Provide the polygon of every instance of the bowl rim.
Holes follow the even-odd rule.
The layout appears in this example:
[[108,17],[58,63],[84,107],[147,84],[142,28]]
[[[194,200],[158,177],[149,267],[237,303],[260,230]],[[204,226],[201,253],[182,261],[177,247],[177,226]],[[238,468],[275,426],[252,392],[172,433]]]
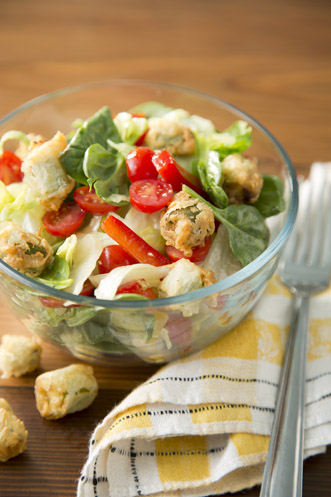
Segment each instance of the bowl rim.
[[27,101],[2,117],[0,121],[0,127],[15,116],[32,107],[55,98],[91,88],[105,86],[117,86],[122,85],[152,87],[184,92],[199,97],[224,108],[251,124],[261,132],[266,138],[272,142],[283,160],[289,174],[289,183],[291,197],[286,220],[281,230],[264,252],[248,265],[226,278],[206,287],[178,296],[136,301],[124,300],[107,300],[73,294],[50,287],[31,278],[16,270],[0,259],[0,269],[9,276],[35,290],[55,298],[95,308],[107,308],[142,309],[154,307],[165,307],[195,301],[222,291],[223,292],[243,282],[255,274],[277,255],[287,240],[293,228],[297,214],[298,206],[298,183],[296,173],[288,154],[280,143],[267,128],[249,114],[232,104],[218,97],[199,90],[171,83],[148,80],[128,79],[111,79],[109,80],[95,81],[66,87],[43,94]]

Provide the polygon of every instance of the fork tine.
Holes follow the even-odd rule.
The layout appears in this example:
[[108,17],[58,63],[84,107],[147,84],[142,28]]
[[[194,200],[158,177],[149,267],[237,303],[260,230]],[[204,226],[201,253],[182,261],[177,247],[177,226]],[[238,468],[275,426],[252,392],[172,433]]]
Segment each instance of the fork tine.
[[310,264],[317,264],[321,259],[321,252],[323,247],[323,243],[325,239],[325,228],[328,223],[328,212],[330,209],[330,196],[329,183],[327,180],[327,175],[324,167],[318,167],[313,170],[310,179],[312,187],[312,206],[309,216],[309,223],[312,228],[310,235],[310,243],[308,249],[308,253],[307,262]]
[[[312,186],[311,182],[305,182],[300,185],[300,201],[298,214],[294,230],[295,244],[295,249],[293,254],[292,252],[292,260],[295,260],[297,262],[302,262],[306,257],[308,253],[308,249],[310,237],[310,223],[307,222],[309,219],[312,207]],[[289,254],[287,254],[285,258],[289,259]]]
[[325,192],[324,201],[325,203],[323,211],[324,211],[325,223],[325,230],[323,234],[323,243],[321,249],[321,265],[326,267],[330,272],[331,268],[331,183],[329,182]]

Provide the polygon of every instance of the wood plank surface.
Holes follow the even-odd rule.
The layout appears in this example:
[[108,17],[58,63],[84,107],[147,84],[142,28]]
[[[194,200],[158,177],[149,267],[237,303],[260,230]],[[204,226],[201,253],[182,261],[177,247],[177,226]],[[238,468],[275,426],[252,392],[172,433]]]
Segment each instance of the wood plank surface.
[[[327,0],[252,0],[248,2],[244,0],[181,0],[156,1],[148,0],[116,2],[112,0],[59,0],[52,2],[41,0],[0,0],[0,70],[0,118],[29,99],[56,89],[92,81],[124,78],[171,82],[215,95],[241,108],[262,123],[278,138],[289,154],[298,173],[306,174],[314,160],[331,161],[331,2]],[[72,357],[48,344],[44,347],[39,371],[20,379],[0,380],[0,396],[8,400],[19,417],[23,419],[29,432],[29,448],[21,455],[0,466],[0,497],[74,497],[80,470],[87,455],[89,436],[96,425],[110,409],[157,369],[152,366],[136,368],[93,366],[101,389],[95,402],[86,410],[54,422],[42,419],[36,409],[33,390],[35,376],[44,371],[61,367],[71,363]],[[304,466],[304,497],[331,497],[331,452],[330,448],[327,453],[307,460]],[[0,305],[0,333],[26,333],[25,329],[4,304]],[[259,496],[259,487],[235,495]]]

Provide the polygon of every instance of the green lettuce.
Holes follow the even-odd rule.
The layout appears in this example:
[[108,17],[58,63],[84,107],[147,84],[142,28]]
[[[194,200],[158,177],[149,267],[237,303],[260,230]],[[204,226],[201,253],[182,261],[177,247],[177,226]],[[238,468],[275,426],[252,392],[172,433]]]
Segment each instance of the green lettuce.
[[83,123],[77,130],[65,149],[60,155],[59,158],[67,173],[75,179],[79,184],[88,185],[88,179],[84,171],[83,166],[85,153],[91,145],[98,144],[107,149],[107,140],[110,139],[116,143],[122,141],[117,129],[114,123],[108,107],[104,106],[97,112]]
[[52,287],[60,290],[69,287],[73,281],[70,277],[70,270],[68,262],[63,258],[55,255],[51,263],[36,280],[42,283]]
[[256,201],[254,205],[261,213],[265,218],[273,216],[278,214],[284,211],[285,207],[285,201],[283,197],[284,191],[284,184],[281,178],[277,176],[273,175],[263,175],[263,185],[257,201]]
[[131,113],[125,112],[119,112],[114,119],[114,123],[118,130],[122,142],[126,143],[130,145],[134,145],[138,139],[142,136],[147,129],[148,125],[147,123],[147,119],[143,117],[134,117]]

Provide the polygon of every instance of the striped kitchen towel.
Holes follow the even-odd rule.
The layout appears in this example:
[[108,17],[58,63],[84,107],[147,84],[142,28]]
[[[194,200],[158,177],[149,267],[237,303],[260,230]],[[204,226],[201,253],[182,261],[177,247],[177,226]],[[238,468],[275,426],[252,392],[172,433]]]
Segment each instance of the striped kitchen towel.
[[[97,426],[91,438],[89,453],[78,487],[78,497],[119,497],[150,496],[187,497],[217,495],[250,487],[261,482],[271,429],[278,381],[289,327],[292,299],[275,275],[269,283],[263,296],[250,314],[232,331],[200,352],[165,366],[147,381],[136,389]],[[305,429],[305,456],[323,452],[331,440],[331,289],[312,298],[309,331],[309,347],[306,385],[307,389]]]

